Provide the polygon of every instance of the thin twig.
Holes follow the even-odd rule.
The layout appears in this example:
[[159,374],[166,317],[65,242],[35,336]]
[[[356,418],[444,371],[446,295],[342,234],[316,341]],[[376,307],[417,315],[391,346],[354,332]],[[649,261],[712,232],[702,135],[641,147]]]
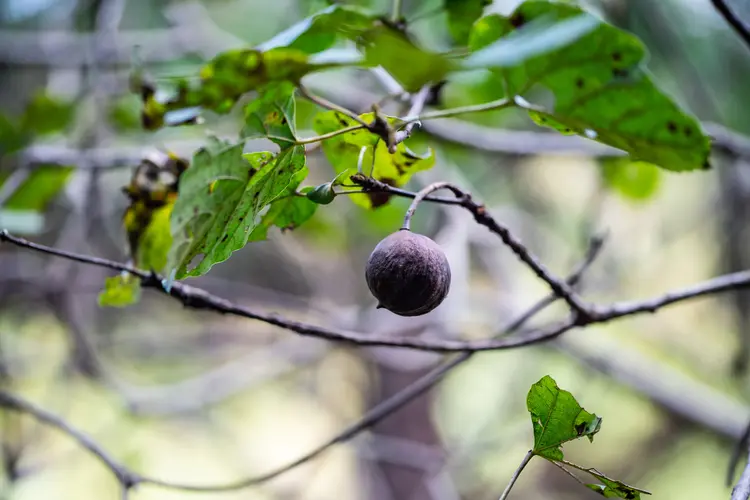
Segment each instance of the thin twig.
[[[371,409],[356,422],[294,462],[263,475],[249,478],[229,484],[214,486],[197,486],[183,485],[135,475],[131,471],[132,484],[147,483],[173,489],[192,491],[225,491],[241,489],[276,477],[320,455],[336,444],[347,441],[382,420],[437,384],[449,372],[472,357],[475,352],[465,351],[433,369],[419,379]],[[557,298],[554,294],[550,294],[517,319],[512,321],[498,336],[507,335],[519,329],[533,316],[532,311],[538,313]],[[569,285],[576,283],[593,261],[601,248],[601,241],[593,240],[585,259],[568,279]],[[32,406],[26,406],[26,412],[38,418],[39,414],[34,412]],[[121,466],[113,471],[124,470]],[[3,235],[7,233],[0,233],[1,238]]]
[[750,452],[748,455],[748,462],[739,480],[732,490],[731,500],[748,500],[750,497]]
[[392,6],[391,19],[392,23],[397,23],[401,20],[402,14],[402,4],[403,4],[402,0],[393,0]]
[[[441,183],[439,187],[449,188],[461,201],[460,205],[471,213],[478,224],[483,225],[498,236],[519,258],[523,262],[559,296],[569,305],[576,317],[576,321],[583,322],[592,317],[591,308],[583,303],[574,291],[563,281],[556,277],[542,264],[540,260],[529,251],[522,242],[513,235],[508,228],[500,224],[489,214],[484,206],[473,201],[470,195],[457,187],[446,183]],[[356,174],[351,177],[352,182],[359,184],[364,188],[387,193],[399,194],[391,190],[391,186],[371,178]],[[419,202],[417,194],[412,207]],[[403,224],[408,228],[406,217]]]
[[[412,103],[407,116],[418,116],[422,111],[430,94],[431,89],[429,85],[426,85],[421,88],[419,92],[411,98]],[[421,123],[417,120],[407,123],[403,129],[396,132],[394,143],[394,147],[410,137],[417,126],[421,126]]]
[[138,476],[133,474],[129,469],[110,456],[107,452],[90,437],[73,427],[60,417],[17,396],[0,389],[0,407],[30,415],[39,421],[61,431],[71,437],[87,450],[99,459],[107,468],[111,470],[122,484],[131,487],[139,482]]
[[750,49],[750,30],[746,24],[739,18],[725,2],[725,0],[711,0],[715,8],[743,40]]
[[[727,486],[731,485],[733,481],[737,466],[739,463],[741,457],[750,447],[750,423],[747,424],[743,433],[736,445],[730,458],[727,474],[726,481]],[[750,465],[750,460],[748,462]]]
[[358,123],[365,128],[369,128],[369,124],[366,122],[355,113],[348,109],[333,103],[325,99],[310,92],[307,88],[300,84],[298,88],[300,94],[312,102],[326,109],[341,113],[347,116]]
[[512,488],[519,477],[523,470],[529,462],[534,455],[532,450],[529,450],[516,470],[513,475],[510,481],[503,492],[499,498],[499,500],[506,500]]
[[[125,271],[140,279],[144,288],[153,288],[176,299],[187,307],[206,310],[258,320],[306,336],[364,346],[386,346],[438,352],[468,352],[509,349],[543,342],[553,339],[574,328],[599,323],[604,323],[619,318],[649,312],[654,312],[663,307],[683,301],[725,291],[750,287],[750,270],[727,274],[695,285],[672,291],[654,298],[639,301],[621,302],[599,307],[587,306],[586,315],[573,316],[569,319],[527,332],[520,336],[511,338],[464,341],[410,338],[396,338],[321,327],[287,319],[275,314],[255,311],[181,282],[174,283],[169,292],[164,289],[162,277],[130,266],[105,259],[69,252],[30,242],[2,231],[0,235],[0,241],[79,262],[106,268],[120,272]],[[513,244],[521,247],[516,253],[523,256],[524,261],[537,262],[535,257],[530,255],[524,246],[512,239]],[[564,290],[570,290],[570,285],[553,277],[556,289],[563,285]],[[566,296],[553,289],[556,294],[565,300]],[[495,228],[491,223],[488,227]]]
[[[410,230],[411,219],[415,213],[418,206],[428,196],[433,192],[442,189],[449,189],[455,194],[457,198],[461,198],[463,194],[461,190],[452,184],[447,182],[437,182],[427,186],[414,195],[413,201],[405,213],[402,229],[406,230]],[[362,188],[366,190],[366,187]]]
[[402,119],[407,123],[421,121],[431,120],[441,118],[446,118],[464,114],[503,109],[515,106],[515,100],[503,98],[485,103],[452,108],[441,110],[436,110],[427,112],[417,115],[410,115]]
[[[316,143],[321,142],[334,137],[359,130],[367,128],[367,124],[363,125],[355,125],[347,127],[342,128],[322,135],[305,138],[298,139],[294,141],[288,141],[298,145],[303,145]],[[279,139],[285,139],[280,137],[279,137]]]

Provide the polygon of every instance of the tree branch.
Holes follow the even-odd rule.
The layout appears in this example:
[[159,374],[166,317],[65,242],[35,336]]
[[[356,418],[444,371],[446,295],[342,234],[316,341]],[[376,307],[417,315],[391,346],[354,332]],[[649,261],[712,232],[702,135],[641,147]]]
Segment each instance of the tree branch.
[[742,39],[750,49],[750,30],[746,24],[731,10],[724,0],[712,0],[712,3],[715,8],[726,21]]
[[748,500],[750,497],[750,451],[748,454],[748,462],[738,482],[735,486],[732,491],[731,500]]
[[[478,224],[483,225],[499,236],[506,245],[541,279],[550,286],[553,291],[567,303],[575,314],[577,320],[582,320],[590,315],[589,307],[583,303],[574,291],[563,281],[556,277],[542,264],[540,260],[529,251],[522,242],[513,235],[508,228],[500,224],[489,214],[484,206],[473,201],[470,194],[453,185],[441,184],[441,187],[449,188],[460,201],[460,205],[471,213]],[[351,177],[352,182],[361,186],[366,190],[377,192],[388,192],[394,194],[399,193],[391,191],[391,186],[361,174],[356,174]],[[404,222],[405,228],[411,216],[408,212]],[[420,201],[417,194],[415,204]]]
[[[105,451],[89,438],[69,425],[62,419],[17,397],[0,391],[0,405],[26,413],[68,434],[101,459],[104,464],[119,478],[126,478],[127,482],[122,481],[124,493],[137,484],[150,484],[176,490],[213,492],[237,490],[267,481],[315,458],[337,444],[347,441],[390,415],[438,383],[450,371],[472,357],[474,353],[470,351],[465,351],[435,368],[413,383],[371,409],[356,422],[343,430],[338,434],[293,462],[263,475],[244,479],[233,483],[214,486],[201,486],[185,485],[142,476],[126,468],[110,457]],[[516,331],[536,314],[558,299],[554,294],[550,294],[510,323],[498,336],[504,336]],[[567,281],[570,286],[576,284],[596,257],[602,247],[603,240],[595,237],[592,241],[586,256]],[[0,241],[9,235],[4,232],[0,232]]]
[[0,389],[0,406],[10,410],[31,415],[38,421],[57,429],[71,437],[100,460],[117,478],[126,490],[140,482],[140,478],[116,460],[90,437],[68,424],[64,419],[17,396]]

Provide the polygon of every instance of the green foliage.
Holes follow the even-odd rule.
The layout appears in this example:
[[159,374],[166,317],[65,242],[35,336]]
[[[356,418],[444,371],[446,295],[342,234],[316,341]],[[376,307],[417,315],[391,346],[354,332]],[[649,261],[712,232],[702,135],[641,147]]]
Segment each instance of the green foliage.
[[[509,96],[524,95],[538,84],[553,92],[556,101],[552,110],[532,109],[532,116],[537,123],[584,136],[626,151],[635,159],[649,162],[670,170],[680,171],[707,168],[710,142],[695,119],[684,112],[654,85],[645,69],[646,49],[635,36],[602,22],[592,31],[563,46],[525,60],[516,66],[493,70]],[[568,4],[543,0],[527,0],[508,17],[493,14],[479,20],[472,31],[469,44],[472,50],[477,51],[508,35],[519,32],[536,20],[553,18],[559,20],[579,17],[586,14],[579,8]]]
[[598,479],[603,484],[586,484],[587,487],[598,493],[606,498],[618,498],[632,500],[640,500],[641,493],[650,494],[649,492],[625,484],[619,481],[608,478],[595,469],[586,469],[587,472]]
[[[534,57],[539,56],[570,45],[599,26],[602,22],[597,18],[587,13],[559,20],[549,15],[543,15],[523,25],[521,29],[508,31],[507,26],[501,23],[481,22],[476,24],[476,36],[471,36],[475,43],[481,41],[483,46],[470,54],[462,63],[465,68],[501,69],[517,66]],[[489,16],[482,21],[491,21],[495,16]]]
[[437,53],[431,52],[418,47],[402,33],[389,26],[382,24],[360,35],[359,41],[364,50],[366,60],[369,65],[376,66],[380,65],[390,73],[403,87],[407,92],[416,92],[427,83],[440,81],[451,71],[459,68],[458,64]]
[[268,210],[251,234],[247,241],[266,240],[269,229],[273,226],[279,227],[282,231],[293,230],[311,218],[317,209],[317,204],[297,192],[298,185],[308,176],[308,168],[305,166],[294,174],[288,186],[276,200],[272,202]]
[[622,498],[634,500],[640,500],[641,493],[650,494],[649,492],[629,486],[619,481],[608,478],[595,469],[585,468],[565,460],[561,446],[566,443],[586,436],[592,443],[594,435],[601,429],[602,419],[594,414],[584,410],[570,392],[560,389],[555,381],[550,376],[546,376],[531,386],[527,399],[527,407],[531,416],[534,438],[534,446],[530,453],[556,463],[565,469],[569,467],[593,476],[603,484],[586,484],[587,487],[608,498]]
[[125,307],[139,302],[141,289],[140,280],[128,274],[121,274],[116,276],[105,278],[105,286],[98,296],[98,304],[103,307]]
[[21,116],[16,119],[0,114],[0,156],[16,152],[22,149],[36,137],[59,132],[66,128],[73,120],[75,112],[73,103],[61,100],[43,92],[39,92],[34,94],[28,102]]
[[[25,228],[38,229],[44,223],[40,214],[66,185],[73,171],[73,167],[48,165],[37,165],[12,192],[3,205],[2,219],[5,225],[18,224],[17,231]],[[15,120],[0,113],[0,157],[20,151],[37,137],[62,131],[69,125],[74,116],[74,105],[40,92],[35,94],[27,104],[24,111],[19,118]],[[10,171],[0,171],[0,190],[11,175]]]
[[[324,142],[322,147],[327,158],[337,173],[344,176],[355,173],[362,148],[366,150],[362,158],[362,166],[364,174],[370,174],[376,179],[396,187],[403,186],[415,172],[431,169],[435,162],[435,158],[431,148],[425,155],[419,155],[410,150],[404,141],[399,144],[395,153],[390,154],[384,140],[366,130],[361,129],[336,136]],[[357,124],[352,119],[338,112],[329,111],[317,114],[314,124],[315,131],[320,135],[349,127]],[[380,193],[349,195],[353,202],[366,208],[376,208],[388,202],[390,196]],[[374,119],[374,113],[367,113],[359,116],[368,123]],[[390,120],[392,124],[397,120]]]
[[50,96],[42,91],[34,95],[27,105],[25,111],[20,120],[20,126],[22,130],[28,133],[36,135],[44,135],[58,132],[66,128],[71,121],[74,115],[74,110],[73,103],[64,101]]
[[555,381],[551,377],[547,376],[532,386],[528,394],[527,401],[528,410],[531,416],[534,433],[534,454],[557,461],[564,459],[561,444],[586,436],[593,442],[593,436],[599,431],[601,424],[601,419],[594,414],[588,412],[581,407],[570,392],[559,389]]
[[[163,102],[157,99],[155,92],[145,92],[142,120],[145,129],[155,130],[164,126],[167,112],[182,112],[194,108],[212,111],[219,114],[225,114],[229,112],[240,97],[265,85],[275,82],[291,82],[296,84],[306,74],[335,67],[350,65],[351,61],[338,62],[334,60],[321,63],[315,63],[308,60],[307,54],[299,50],[281,47],[264,52],[256,49],[236,49],[220,53],[200,69],[200,81],[194,86],[183,80],[179,81],[170,98]],[[185,119],[169,122],[176,125],[191,123],[195,116],[190,115]]]
[[332,183],[328,182],[317,186],[305,192],[307,199],[317,204],[327,205],[334,201],[336,195]]
[[601,161],[601,176],[606,186],[626,198],[635,201],[644,201],[654,196],[660,187],[661,179],[661,173],[656,166],[644,162],[632,161],[626,158],[607,158]]
[[153,211],[149,222],[140,235],[135,263],[137,268],[162,272],[167,264],[168,253],[172,243],[172,237],[170,233],[170,219],[173,208],[173,204],[168,204]]
[[111,101],[108,105],[107,112],[109,120],[117,131],[124,132],[141,129],[140,103],[139,99],[133,95],[128,95]]
[[0,113],[0,156],[1,156],[15,152],[23,148],[26,141],[23,133],[17,125],[8,117]]
[[376,17],[362,10],[355,7],[339,5],[332,5],[304,19],[260,45],[256,48],[266,50],[279,47],[286,47],[298,50],[308,54],[318,53],[329,49],[341,38],[353,40],[359,35],[372,27]]
[[481,17],[486,6],[492,4],[491,0],[443,0],[444,7],[447,14],[449,31],[455,42],[460,45],[466,45],[468,41],[471,28],[475,21]]
[[[49,165],[43,165],[34,169],[22,183],[15,190],[5,203],[3,208],[18,210],[28,210],[42,212],[66,185],[74,170],[72,167],[61,167]],[[9,172],[0,172],[0,187],[9,176]]]
[[208,147],[203,148],[195,154],[191,167],[181,176],[178,199],[175,204],[171,220],[171,231],[174,242],[169,255],[169,269],[176,271],[176,279],[205,274],[213,265],[224,261],[235,251],[245,246],[258,224],[258,217],[263,209],[281,195],[295,178],[295,174],[305,167],[304,147],[300,146],[285,149],[276,155],[269,152],[242,154],[242,144],[233,145],[213,139]]
[[296,141],[295,122],[295,100],[294,96],[296,87],[291,82],[279,82],[271,84],[261,89],[257,98],[253,100],[245,106],[245,125],[241,133],[242,138],[268,138],[283,148],[288,146]]

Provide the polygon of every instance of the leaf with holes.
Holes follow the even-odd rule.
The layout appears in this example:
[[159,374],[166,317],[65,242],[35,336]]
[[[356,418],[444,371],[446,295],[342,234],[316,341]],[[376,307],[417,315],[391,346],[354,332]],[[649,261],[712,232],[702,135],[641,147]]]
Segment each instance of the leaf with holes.
[[305,197],[297,194],[298,185],[308,176],[308,170],[306,166],[295,174],[286,190],[272,203],[260,222],[249,236],[248,241],[257,241],[267,239],[269,229],[273,226],[279,227],[283,231],[292,230],[298,227],[311,218],[317,209],[317,205]]
[[651,495],[650,492],[627,485],[621,481],[610,479],[595,469],[586,469],[587,472],[597,478],[603,484],[586,484],[587,487],[605,497],[606,498],[618,498],[630,500],[641,500],[641,494]]
[[661,173],[657,167],[649,163],[633,161],[627,158],[606,158],[601,161],[601,176],[606,186],[622,196],[633,201],[644,201],[653,197],[659,189],[661,181]]
[[546,376],[531,387],[527,397],[527,408],[531,415],[534,437],[533,453],[548,459],[558,461],[563,460],[564,456],[561,447],[564,443],[587,436],[592,442],[595,434],[600,430],[601,419],[594,414],[588,412],[581,407],[571,393],[560,389],[551,377]]
[[669,170],[684,171],[709,167],[710,140],[703,132],[697,120],[679,108],[677,104],[654,84],[645,68],[647,53],[643,44],[634,35],[597,20],[595,29],[586,32],[585,16],[591,16],[574,5],[546,0],[526,0],[508,17],[493,14],[480,19],[472,29],[469,46],[475,53],[504,37],[523,32],[541,19],[561,21],[583,19],[578,32],[566,32],[570,37],[564,45],[534,56],[514,66],[494,69],[499,81],[509,96],[524,95],[538,85],[551,91],[555,99],[554,108],[547,110],[528,106],[536,123],[550,126],[560,131],[569,131],[628,152],[633,159],[652,163]]
[[258,97],[246,105],[244,110],[245,118],[245,125],[241,133],[242,138],[255,138],[266,137],[277,144],[282,148],[288,147],[296,141],[295,122],[295,86],[289,82],[278,82],[267,86],[260,90]]
[[232,145],[213,138],[208,147],[204,147],[194,155],[192,166],[181,175],[179,193],[171,218],[171,229],[173,244],[169,254],[168,267],[175,272],[176,279],[203,275],[215,264],[225,261],[235,251],[244,247],[253,231],[259,223],[261,211],[283,193],[293,180],[296,173],[305,167],[305,154],[302,145],[286,149],[275,155],[269,152],[259,152],[243,155],[243,144]]
[[272,82],[290,82],[296,85],[303,76],[313,72],[355,64],[349,57],[337,60],[333,56],[324,62],[316,62],[309,60],[307,54],[299,50],[281,47],[264,52],[256,49],[236,49],[220,53],[200,70],[200,81],[192,85],[185,80],[179,80],[171,92],[171,96],[164,100],[158,98],[155,92],[144,92],[143,99],[142,122],[145,129],[154,130],[167,125],[181,125],[194,122],[201,110],[210,110],[219,114],[227,114],[242,96]]
[[[390,154],[384,141],[367,130],[361,129],[334,137],[323,142],[321,147],[337,174],[350,171],[350,175],[355,173],[362,148],[366,148],[362,160],[362,167],[365,174],[392,186],[399,187],[404,185],[414,173],[432,168],[435,162],[434,152],[430,149],[422,156],[410,150],[404,141],[399,144],[395,153]],[[328,111],[317,114],[313,123],[316,133],[323,134],[356,125],[355,121],[339,112]],[[376,208],[388,202],[390,195],[383,193],[360,194],[348,195],[353,202],[365,208]],[[368,123],[374,119],[374,113],[367,113],[359,116]],[[391,124],[396,121],[391,119]]]

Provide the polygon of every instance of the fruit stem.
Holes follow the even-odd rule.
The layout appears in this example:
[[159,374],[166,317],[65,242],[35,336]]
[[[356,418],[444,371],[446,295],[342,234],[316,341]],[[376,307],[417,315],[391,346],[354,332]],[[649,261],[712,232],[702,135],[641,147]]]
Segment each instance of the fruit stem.
[[453,184],[446,182],[436,182],[425,187],[417,193],[405,214],[403,224],[401,228],[403,230],[410,230],[411,220],[418,206],[424,199],[426,197],[435,191],[442,189],[449,189],[455,194],[458,199],[466,196],[462,190]]

